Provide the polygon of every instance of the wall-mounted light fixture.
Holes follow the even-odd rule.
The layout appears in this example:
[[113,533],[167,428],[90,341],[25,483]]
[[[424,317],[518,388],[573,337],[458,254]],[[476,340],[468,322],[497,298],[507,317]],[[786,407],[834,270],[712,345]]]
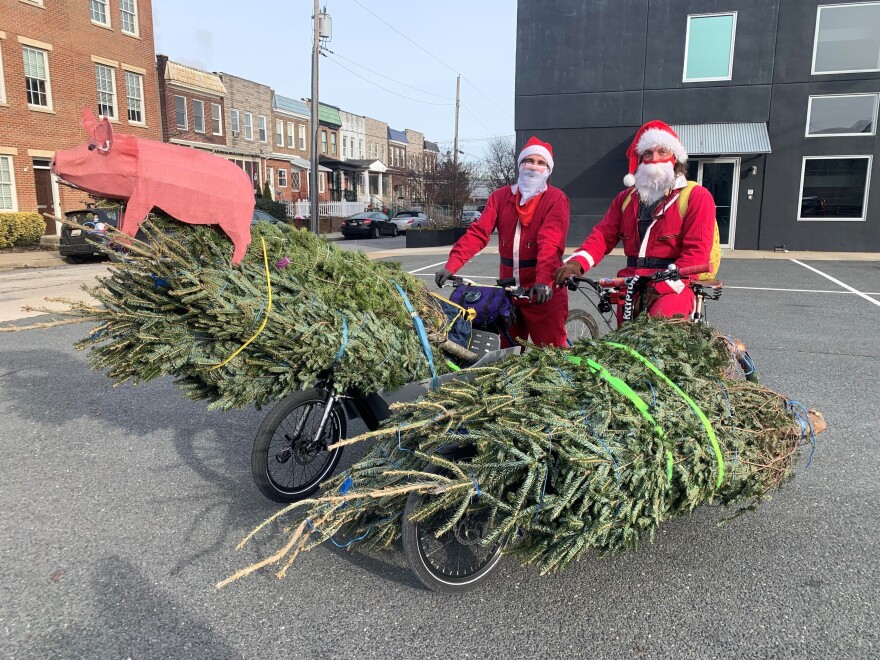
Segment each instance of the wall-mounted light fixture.
[[749,168],[749,172],[751,176],[757,176],[758,172],[758,168],[755,164]]

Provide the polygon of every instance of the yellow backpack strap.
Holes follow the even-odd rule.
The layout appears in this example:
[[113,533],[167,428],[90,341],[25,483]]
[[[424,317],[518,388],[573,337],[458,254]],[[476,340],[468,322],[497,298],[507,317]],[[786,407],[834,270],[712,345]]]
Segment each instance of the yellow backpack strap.
[[627,208],[636,189],[632,187],[624,199],[621,206],[621,213]]
[[450,305],[458,309],[458,313],[448,323],[445,329],[445,332],[449,330],[458,318],[463,318],[467,321],[472,322],[476,316],[476,310],[469,308],[465,308],[453,302],[447,298],[445,298],[434,292],[429,292],[429,295]]
[[680,215],[683,219],[687,212],[688,208],[688,203],[691,192],[694,187],[698,185],[698,183],[693,181],[687,181],[685,188],[683,188],[679,194],[678,203],[678,207]]

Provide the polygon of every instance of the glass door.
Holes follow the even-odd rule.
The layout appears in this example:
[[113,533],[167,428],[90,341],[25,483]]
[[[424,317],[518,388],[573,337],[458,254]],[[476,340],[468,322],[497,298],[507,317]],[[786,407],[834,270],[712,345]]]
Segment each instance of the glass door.
[[701,159],[688,162],[688,179],[696,181],[706,188],[713,196],[716,206],[716,218],[718,223],[721,247],[734,248],[734,239],[740,163],[740,158],[717,158],[715,159]]

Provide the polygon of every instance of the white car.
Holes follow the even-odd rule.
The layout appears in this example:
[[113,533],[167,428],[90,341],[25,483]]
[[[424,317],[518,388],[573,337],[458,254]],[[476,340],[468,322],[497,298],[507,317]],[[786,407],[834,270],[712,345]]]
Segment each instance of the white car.
[[391,220],[398,228],[399,232],[404,233],[410,228],[417,228],[431,225],[431,221],[425,213],[416,211],[399,211]]
[[464,227],[468,227],[472,223],[477,220],[481,217],[481,212],[474,210],[466,210],[462,212],[461,221],[461,225]]

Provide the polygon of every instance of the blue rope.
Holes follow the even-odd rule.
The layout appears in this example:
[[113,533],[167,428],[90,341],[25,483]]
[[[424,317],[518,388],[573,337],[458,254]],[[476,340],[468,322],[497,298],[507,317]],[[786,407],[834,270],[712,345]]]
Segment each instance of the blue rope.
[[807,409],[799,402],[790,398],[786,402],[786,408],[789,413],[792,414],[799,425],[801,430],[801,439],[805,439],[807,431],[809,431],[812,446],[805,470],[810,468],[817,445],[817,441]]
[[253,319],[249,327],[252,328],[262,316],[264,310],[266,309],[267,299],[264,297],[262,300],[261,306],[258,312]]
[[342,339],[340,348],[336,356],[330,366],[331,370],[336,365],[343,356],[348,342],[348,326],[346,317],[340,312],[340,315],[342,319]]
[[558,371],[563,378],[567,381],[569,385],[574,386],[573,382],[570,379],[561,368],[557,368]]
[[[331,541],[336,547],[345,549],[352,545],[352,544],[365,538],[370,532],[373,526],[372,523],[362,535],[343,544],[338,543],[332,536],[327,536],[327,539]],[[307,517],[306,522],[310,528],[323,536],[326,536],[321,530],[314,526],[312,522]]]
[[652,402],[651,407],[656,409],[657,402],[655,390],[652,383],[646,380],[645,381],[641,381],[637,384],[643,384],[641,383],[647,384],[650,389],[652,397]]
[[423,322],[413,307],[402,287],[393,280],[391,281],[394,285],[403,299],[406,308],[412,318],[420,340],[431,371],[432,379],[433,389],[437,389],[439,383],[433,361],[433,357]]
[[213,300],[213,302],[216,302],[225,290],[227,288],[228,282],[223,284],[223,285],[219,291],[216,295]]
[[149,275],[153,280],[155,289],[162,287],[170,288],[171,284],[163,278],[154,274]]
[[480,488],[474,473],[475,472],[471,471],[471,476],[476,492],[476,496],[480,498],[483,494],[483,493]]
[[728,411],[728,416],[731,420],[731,424],[733,424],[732,419],[733,418],[732,411],[732,407],[729,398],[728,392],[721,380],[717,378],[712,379],[716,381],[725,397],[727,407]]

